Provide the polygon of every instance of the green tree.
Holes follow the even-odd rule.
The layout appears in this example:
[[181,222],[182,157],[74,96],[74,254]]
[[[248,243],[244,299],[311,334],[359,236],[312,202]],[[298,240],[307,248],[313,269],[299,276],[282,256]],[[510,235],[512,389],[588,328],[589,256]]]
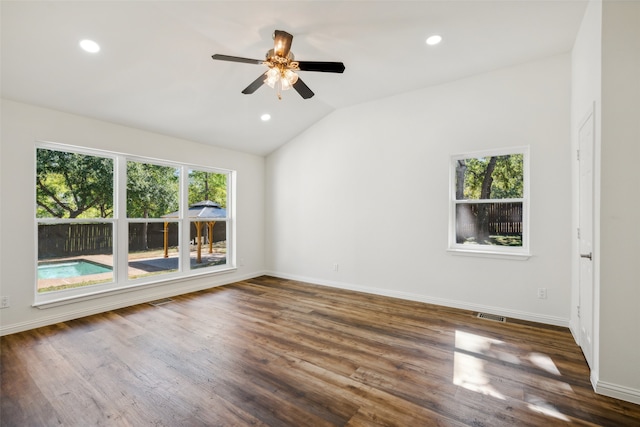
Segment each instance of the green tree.
[[179,175],[177,170],[172,167],[129,161],[127,161],[127,218],[159,218],[163,215],[179,209]]
[[37,218],[55,217],[60,218],[104,218],[113,216],[113,160],[109,158],[45,149],[38,149],[36,156],[36,192]]
[[524,193],[523,168],[523,154],[512,154],[514,155],[498,156],[496,159],[496,164],[492,176],[493,180],[492,182],[490,198],[496,199],[515,198],[522,198]]
[[[159,218],[168,213],[178,210],[179,206],[179,173],[176,168],[131,161],[127,161],[127,218]],[[144,249],[148,249],[148,225],[145,221],[143,225],[143,232]]]
[[189,171],[189,190],[188,201],[190,205],[201,201],[208,200],[218,203],[221,207],[226,208],[227,194],[227,176],[224,174],[194,170]]
[[521,198],[523,194],[523,154],[510,155],[461,159],[457,165],[457,194],[462,190],[463,197],[458,199],[490,199]]

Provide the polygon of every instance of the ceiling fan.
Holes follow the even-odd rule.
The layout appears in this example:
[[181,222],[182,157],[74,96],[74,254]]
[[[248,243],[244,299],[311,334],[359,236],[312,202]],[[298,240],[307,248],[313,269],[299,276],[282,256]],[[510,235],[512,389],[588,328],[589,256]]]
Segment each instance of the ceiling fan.
[[274,41],[274,48],[267,51],[265,60],[260,60],[217,54],[212,55],[213,60],[219,60],[235,62],[266,65],[269,69],[243,90],[242,94],[252,94],[264,84],[276,89],[277,96],[281,100],[281,91],[287,90],[292,87],[305,99],[313,97],[314,93],[298,76],[296,71],[309,71],[339,73],[343,73],[345,69],[343,62],[299,61],[295,61],[294,54],[290,52],[293,36],[285,31],[275,30],[273,35]]

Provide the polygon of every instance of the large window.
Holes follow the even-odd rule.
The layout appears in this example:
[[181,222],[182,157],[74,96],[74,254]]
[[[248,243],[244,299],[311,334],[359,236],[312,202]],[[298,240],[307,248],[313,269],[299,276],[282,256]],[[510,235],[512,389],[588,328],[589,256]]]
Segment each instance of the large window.
[[232,172],[213,168],[199,167],[60,145],[42,143],[36,147],[36,183],[37,271],[36,304],[152,283],[161,279],[228,270],[235,266],[227,253],[233,244],[228,239],[232,225],[230,199]]
[[529,249],[528,222],[528,150],[524,148],[494,151],[452,156],[451,167],[451,214],[449,238],[449,249],[456,251],[474,253],[484,253],[528,255]]

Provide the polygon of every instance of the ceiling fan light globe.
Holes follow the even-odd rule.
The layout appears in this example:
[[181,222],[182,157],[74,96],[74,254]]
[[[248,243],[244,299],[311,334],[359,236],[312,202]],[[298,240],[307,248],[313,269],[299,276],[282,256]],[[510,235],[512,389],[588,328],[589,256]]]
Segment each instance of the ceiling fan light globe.
[[292,85],[287,79],[283,78],[281,80],[281,88],[283,91],[291,89]]
[[268,78],[264,80],[264,83],[269,86],[269,87],[274,88],[277,83],[280,80],[278,79],[272,79]]
[[298,80],[298,76],[295,72],[291,70],[287,70],[284,74],[284,79],[286,79],[290,85],[294,85],[297,81]]
[[280,75],[279,71],[275,68],[270,68],[265,74],[266,76],[266,80],[265,78],[264,83],[268,85],[269,87],[274,88],[276,83],[280,79]]

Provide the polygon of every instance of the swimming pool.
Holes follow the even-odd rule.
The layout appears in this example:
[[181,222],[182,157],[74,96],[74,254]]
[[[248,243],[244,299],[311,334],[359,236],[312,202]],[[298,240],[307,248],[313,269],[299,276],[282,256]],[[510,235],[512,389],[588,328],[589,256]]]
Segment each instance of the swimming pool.
[[47,279],[66,278],[111,272],[112,268],[108,266],[83,260],[59,263],[42,264],[38,266],[38,279]]

